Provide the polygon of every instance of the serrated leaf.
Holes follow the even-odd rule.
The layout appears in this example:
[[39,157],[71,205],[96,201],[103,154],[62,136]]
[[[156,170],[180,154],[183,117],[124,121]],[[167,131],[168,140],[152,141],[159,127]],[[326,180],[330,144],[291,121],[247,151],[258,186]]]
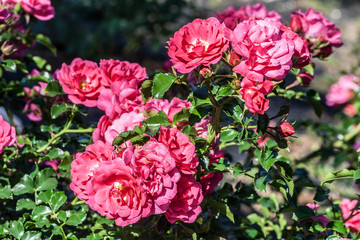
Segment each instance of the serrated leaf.
[[338,171],[332,172],[328,172],[330,173],[326,174],[324,178],[322,179],[321,184],[322,185],[326,183],[330,183],[334,181],[335,180],[349,178],[353,178],[354,174],[354,172],[353,170],[343,169]]
[[348,229],[347,228],[344,224],[343,222],[339,221],[331,221],[333,222],[329,222],[326,226],[326,228],[330,228],[328,229],[333,230],[342,234],[346,234],[348,233]]
[[49,204],[53,211],[55,212],[66,202],[67,198],[64,192],[58,192],[54,194],[53,194],[50,199]]
[[49,157],[52,161],[52,159],[63,158],[64,156],[64,151],[62,149],[58,148],[53,148],[48,152],[47,157]]
[[150,117],[147,119],[145,121],[147,125],[151,131],[157,131],[160,127],[161,126],[169,126],[170,124],[170,123],[165,113],[161,111],[156,115],[151,117]]
[[39,69],[43,69],[46,64],[46,60],[38,56],[33,56],[33,58],[32,58],[35,63]]
[[175,114],[173,118],[173,123],[175,124],[179,122],[186,121],[189,119],[190,115],[189,109],[185,108]]
[[10,199],[14,198],[12,196],[11,189],[10,185],[7,185],[4,187],[0,185],[0,199]]
[[149,80],[145,80],[142,84],[141,86],[141,90],[143,102],[144,103],[152,97],[152,93],[153,81]]
[[232,129],[226,129],[222,131],[221,130],[220,137],[220,141],[223,142],[227,142],[232,140],[239,134],[236,130]]
[[228,218],[231,222],[235,223],[234,216],[229,207],[226,203],[222,202],[213,202],[212,201],[211,206],[217,209],[220,213]]
[[41,239],[41,232],[31,231],[27,231],[29,232],[25,232],[21,239],[22,240],[36,240]]
[[47,206],[42,205],[33,209],[31,216],[31,218],[35,221],[41,221],[45,219],[46,219],[46,217],[52,213],[51,209]]
[[38,174],[35,181],[35,186],[37,190],[38,191],[42,191],[51,189],[55,189],[57,185],[57,181],[56,179],[52,177],[53,175],[54,177],[55,173],[52,168],[46,168],[41,171]]
[[63,104],[55,105],[51,107],[51,115],[52,119],[56,119],[59,115],[67,111],[67,109],[68,109],[66,104],[64,102]]
[[299,221],[308,219],[315,216],[314,210],[313,210],[306,206],[300,206],[295,210],[294,214],[296,218],[294,219],[298,221]]
[[360,179],[360,169],[355,171],[353,176],[354,180]]
[[80,216],[79,216],[76,214],[71,214],[69,218],[66,222],[67,225],[77,226],[77,225],[81,224],[81,220]]
[[152,96],[155,98],[162,98],[167,90],[171,87],[176,78],[175,76],[169,73],[159,73],[154,76],[154,78],[152,90]]
[[55,57],[56,55],[56,48],[51,42],[50,38],[47,37],[42,34],[37,34],[35,38],[37,42],[38,42],[46,47],[52,52]]
[[16,64],[14,60],[11,59],[7,59],[1,62],[1,63],[3,67],[6,71],[12,72],[16,72],[17,70]]
[[51,190],[47,190],[47,191],[42,192],[38,194],[37,199],[37,204],[41,203],[40,202],[39,200],[40,200],[44,203],[49,203],[50,201],[51,195],[52,197],[52,192]]
[[49,82],[46,87],[44,91],[46,94],[47,92],[49,96],[52,97],[56,96],[57,95],[61,95],[65,93],[62,90],[62,88],[59,82],[55,81],[51,81],[53,82]]
[[27,174],[22,177],[21,181],[12,188],[12,191],[14,195],[20,195],[26,193],[33,193],[35,189],[33,179]]
[[16,211],[20,211],[24,209],[32,209],[37,206],[36,205],[34,201],[30,199],[27,198],[23,199],[19,199],[17,202],[16,207]]
[[258,178],[256,177],[254,180],[254,185],[257,190],[264,192],[266,192],[266,183],[265,181],[267,176],[266,175]]
[[15,237],[16,239],[20,239],[23,236],[24,232],[24,228],[22,223],[18,221],[11,221],[9,227],[9,233]]

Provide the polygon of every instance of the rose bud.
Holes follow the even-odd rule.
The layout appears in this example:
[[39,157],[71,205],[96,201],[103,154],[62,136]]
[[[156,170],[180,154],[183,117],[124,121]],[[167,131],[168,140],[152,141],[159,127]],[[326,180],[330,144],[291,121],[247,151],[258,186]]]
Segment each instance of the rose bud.
[[286,122],[281,123],[279,126],[278,125],[275,129],[279,136],[285,138],[283,137],[287,137],[292,135],[296,132],[295,131],[293,127],[290,123]]
[[309,85],[312,81],[314,78],[315,77],[307,72],[304,73],[301,73],[297,75],[298,80],[302,83],[303,86],[309,86]]

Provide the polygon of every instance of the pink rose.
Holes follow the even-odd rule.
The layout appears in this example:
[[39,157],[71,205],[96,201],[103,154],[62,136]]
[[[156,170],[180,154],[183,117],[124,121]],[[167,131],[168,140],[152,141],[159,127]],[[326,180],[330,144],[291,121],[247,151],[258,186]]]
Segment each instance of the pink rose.
[[71,171],[72,181],[70,187],[78,197],[82,200],[88,200],[88,193],[86,190],[86,185],[93,177],[95,170],[99,167],[100,162],[104,161],[108,161],[114,159],[116,155],[113,148],[111,144],[104,143],[101,141],[97,141],[93,144],[87,146],[85,152],[77,153],[71,165]]
[[313,52],[315,48],[317,48],[320,43],[323,45],[327,43],[330,45],[328,46],[324,46],[325,50],[321,48],[319,53],[324,55],[321,57],[328,57],[332,52],[331,47],[339,47],[342,45],[342,41],[340,39],[341,33],[334,23],[331,22],[326,18],[319,12],[314,12],[313,8],[309,8],[306,13],[302,13],[300,9],[298,11],[291,14],[291,18],[290,27],[293,31],[298,32],[309,40],[311,44],[311,51]]
[[[205,175],[201,177],[200,182],[202,186],[203,195],[205,196],[211,194],[222,179],[223,178],[223,174],[222,172],[218,172],[216,173],[210,173]],[[225,151],[221,150],[216,150],[218,151],[213,151],[213,152],[209,157],[209,164],[215,163],[219,161],[221,157],[224,157],[225,153]]]
[[359,88],[360,79],[358,76],[354,75],[344,75],[339,78],[339,81],[331,86],[327,95],[326,96],[326,103],[328,106],[332,106],[344,104],[351,100],[354,96],[354,92],[352,91],[357,91]]
[[275,129],[279,136],[285,138],[283,137],[287,137],[292,135],[296,132],[295,131],[293,127],[290,123],[286,122],[281,123],[279,126],[278,125]]
[[[195,123],[193,126],[196,130],[197,134],[197,136],[202,138],[207,139],[207,137],[208,127],[211,121],[207,118],[202,118],[200,122]],[[209,118],[211,119],[210,115]]]
[[114,160],[101,162],[95,172],[92,180],[87,183],[86,188],[89,198],[86,203],[94,210],[110,219],[115,219],[115,223],[120,226],[124,226],[135,223],[143,217],[148,217],[151,213],[152,205],[148,195],[141,185],[140,181],[131,167],[125,165],[122,159],[118,158]]
[[103,115],[99,120],[97,126],[97,128],[93,131],[92,135],[94,143],[95,142],[99,140],[105,142],[105,131],[106,131],[108,127],[112,125],[112,121],[107,115]]
[[152,99],[148,100],[145,104],[145,109],[147,112],[152,111],[158,112],[161,111],[165,112],[165,113],[170,121],[172,122],[174,117],[176,113],[180,112],[182,109],[186,108],[190,108],[191,103],[186,101],[187,100],[182,100],[176,97],[174,97],[170,102],[166,99]]
[[178,185],[178,193],[172,201],[168,209],[165,213],[166,218],[170,223],[174,223],[178,220],[182,221],[186,223],[193,223],[201,212],[202,211],[200,205],[203,199],[201,184],[197,182],[193,176],[189,175],[185,175],[180,178]]
[[106,142],[112,144],[115,138],[125,131],[129,131],[133,130],[136,126],[141,125],[141,122],[145,120],[143,113],[130,112],[128,113],[124,113],[120,115],[120,116],[113,120],[112,119],[112,124],[108,126],[104,133],[104,138]]
[[158,137],[158,141],[162,143],[169,148],[171,156],[175,159],[177,167],[182,174],[196,174],[196,168],[199,163],[195,150],[195,145],[190,141],[188,137],[177,129],[173,128],[168,129],[164,127],[160,127],[160,133]]
[[15,128],[10,125],[9,123],[2,119],[4,118],[0,115],[0,153],[2,153],[4,147],[10,146],[14,144],[17,138]]
[[271,92],[273,87],[273,83],[270,81],[264,81],[263,83],[259,83],[255,86],[254,82],[250,81],[245,78],[242,83],[243,87],[240,92],[242,97],[245,102],[245,104],[249,110],[250,112],[254,113],[263,114],[268,110],[269,106],[269,102],[265,97],[265,95]]
[[[312,222],[316,221],[316,220],[321,222],[323,225],[323,227],[327,227],[325,226],[329,223],[329,219],[325,216],[319,215],[320,216],[316,216],[316,218],[313,218],[313,217],[308,220],[302,221],[304,223],[307,221],[312,221]],[[309,204],[311,203],[305,205],[310,208],[316,212],[318,211],[319,205],[313,204]]]
[[168,54],[175,69],[182,73],[188,73],[201,65],[206,66],[217,63],[221,58],[223,52],[227,50],[228,46],[228,41],[225,37],[225,25],[221,24],[216,18],[212,17],[204,20],[200,19],[196,19],[191,23],[184,26],[173,35],[175,36],[168,41],[169,49]]
[[176,167],[176,163],[174,158],[171,155],[168,148],[154,139],[152,139],[143,146],[137,148],[133,147],[126,149],[122,156],[126,165],[133,169],[138,180],[140,180],[142,186],[148,194],[150,199],[152,199],[154,208],[152,211],[153,214],[157,214],[164,213],[168,208],[172,199],[174,198],[177,193],[177,183],[180,178],[180,173]]
[[349,199],[343,199],[340,205],[341,211],[342,211],[343,219],[348,221],[344,223],[347,228],[353,229],[357,231],[360,231],[360,210],[358,210],[354,211],[352,215],[354,216],[349,219],[348,219],[351,215],[353,209],[354,209],[358,202],[358,200],[354,200],[352,201]]
[[222,23],[224,22],[226,26],[232,30],[241,22],[246,20],[253,19],[264,19],[267,17],[273,20],[274,21],[281,21],[281,15],[276,12],[277,11],[272,11],[268,12],[265,6],[261,3],[257,3],[251,6],[250,4],[246,5],[246,7],[242,7],[237,10],[235,10],[233,6],[228,7],[224,12],[216,13],[216,18]]
[[142,100],[141,93],[139,90],[136,82],[121,81],[113,82],[109,89],[107,88],[102,89],[99,97],[97,103],[97,107],[102,110],[105,111],[106,115],[113,119],[117,116],[125,112],[133,112],[131,111],[139,112],[143,110],[144,108]]
[[147,78],[146,69],[140,66],[139,64],[135,63],[131,63],[127,61],[122,61],[110,59],[111,60],[100,60],[100,68],[102,72],[104,75],[103,82],[102,80],[103,85],[107,87],[111,86],[112,83],[116,81],[133,81],[138,85],[145,79]]
[[23,110],[25,115],[32,121],[41,121],[42,119],[42,111],[40,107],[39,107],[35,104],[30,101],[32,100],[28,100],[25,105]]
[[55,14],[54,9],[51,5],[51,1],[49,0],[21,0],[21,5],[24,10],[40,20],[45,21],[49,20],[53,18]]
[[102,76],[98,67],[96,63],[91,61],[83,60],[79,58],[75,58],[70,65],[63,64],[61,69],[57,73],[57,78],[62,86],[64,92],[68,94],[70,100],[76,104],[82,104],[88,107],[92,107],[96,106],[99,95],[102,88],[101,82],[102,80]]
[[281,28],[282,24],[266,18],[265,20],[249,20],[239,23],[231,35],[231,44],[236,53],[243,57],[242,58],[239,64],[232,69],[234,71],[248,78],[253,78],[253,76],[249,77],[248,75],[253,75],[260,80],[259,75],[269,80],[282,80],[290,70],[292,66],[292,59],[295,53],[295,44],[293,40],[288,37]]

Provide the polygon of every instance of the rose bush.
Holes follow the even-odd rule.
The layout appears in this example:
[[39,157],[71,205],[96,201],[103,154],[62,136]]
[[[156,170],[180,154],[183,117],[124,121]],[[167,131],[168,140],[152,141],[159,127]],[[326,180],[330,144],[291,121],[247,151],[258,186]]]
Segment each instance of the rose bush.
[[[344,107],[344,113],[352,117],[337,125],[290,116],[294,99],[311,106],[320,118],[323,111],[320,94],[310,87],[315,80],[313,59],[329,57],[335,47],[341,47],[340,30],[320,13],[310,9],[304,14],[301,9],[292,13],[290,25],[286,26],[277,11],[268,11],[263,4],[248,5],[237,10],[233,7],[206,19],[198,18],[180,28],[167,43],[167,51],[170,61],[166,61],[166,72],[156,71],[151,73],[138,63],[103,58],[98,62],[77,58],[55,70],[42,58],[25,51],[43,44],[55,54],[55,48],[44,35],[31,33],[29,21],[45,21],[54,17],[54,10],[50,1],[1,1],[0,19],[1,39],[0,80],[1,104],[7,117],[0,116],[0,152],[1,156],[0,199],[0,237],[6,239],[248,239],[358,239],[360,228],[358,222],[359,205],[354,195],[342,191],[349,188],[351,179],[342,189],[335,180],[350,178],[357,184],[360,178],[358,158],[360,109],[358,92],[359,81],[356,72],[342,76],[329,90],[325,100],[328,106]],[[297,141],[308,138],[307,132],[315,131],[319,143],[300,155],[296,151]],[[27,124],[20,128],[16,116],[21,111]],[[326,163],[326,173],[319,172]],[[274,98],[283,100],[280,106]]]

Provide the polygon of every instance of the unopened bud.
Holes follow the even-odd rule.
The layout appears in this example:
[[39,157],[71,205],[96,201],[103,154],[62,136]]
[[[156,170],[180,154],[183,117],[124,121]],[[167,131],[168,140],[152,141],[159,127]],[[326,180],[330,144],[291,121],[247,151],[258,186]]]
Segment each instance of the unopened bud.
[[199,72],[201,76],[204,76],[202,77],[206,78],[210,77],[213,73],[211,68],[207,67],[202,67]]
[[239,90],[241,87],[241,81],[238,79],[233,79],[231,83],[231,87],[236,90]]
[[240,56],[236,53],[233,51],[231,51],[229,55],[229,57],[228,61],[230,65],[235,66],[239,64],[240,62]]
[[295,132],[294,128],[293,127],[290,123],[286,122],[281,123],[279,126],[278,125],[275,129],[279,136],[283,138],[286,137],[293,135]]

